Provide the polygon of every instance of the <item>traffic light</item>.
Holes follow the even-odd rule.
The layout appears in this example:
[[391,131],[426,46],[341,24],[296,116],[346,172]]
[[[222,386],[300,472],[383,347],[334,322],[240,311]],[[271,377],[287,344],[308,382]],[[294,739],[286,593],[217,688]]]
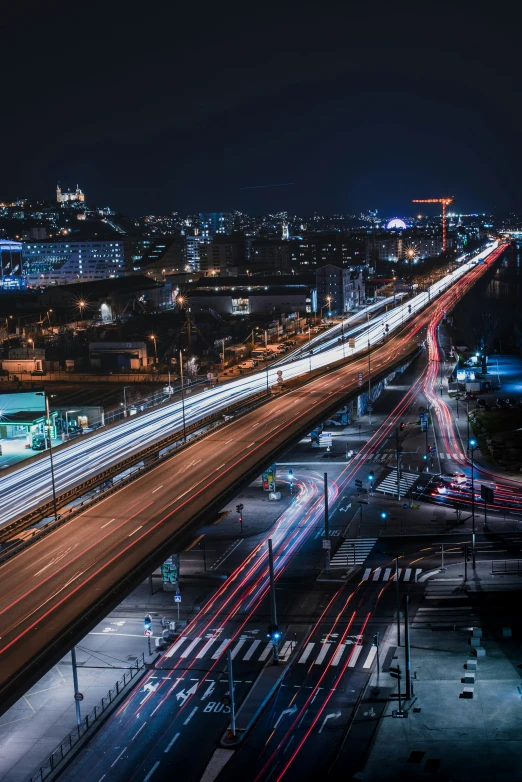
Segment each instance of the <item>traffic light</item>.
[[269,625],[267,629],[267,638],[273,642],[273,643],[277,643],[281,638],[281,633],[277,625]]
[[464,557],[466,562],[467,562],[471,561],[472,557],[470,548],[467,546],[465,546],[464,549]]
[[370,483],[373,483],[375,479],[374,473],[372,472],[370,472],[368,476],[368,479]]
[[144,629],[147,630],[151,630],[152,626],[152,619],[150,615],[146,615],[144,619]]
[[379,646],[380,632],[376,632],[373,637],[373,646],[377,647]]
[[288,477],[291,482],[293,479],[293,473],[292,469],[289,469],[288,473]]
[[386,519],[388,514],[387,513],[386,511],[381,511],[380,516],[382,519]]
[[428,458],[428,457],[425,453],[423,456],[423,460],[427,460]]

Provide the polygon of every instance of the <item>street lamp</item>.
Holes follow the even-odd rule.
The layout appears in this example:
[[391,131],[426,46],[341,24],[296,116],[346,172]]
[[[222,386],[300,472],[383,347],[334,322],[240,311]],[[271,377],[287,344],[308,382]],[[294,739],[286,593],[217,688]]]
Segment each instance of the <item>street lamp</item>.
[[476,547],[475,524],[475,505],[474,482],[474,451],[477,446],[477,442],[474,438],[469,441],[469,449],[471,453],[471,482],[472,504],[472,556],[473,570],[476,566]]
[[[87,305],[86,301],[82,299],[81,299],[77,301],[77,306],[79,313],[80,319],[83,319],[83,311]],[[77,328],[79,325],[79,321],[77,318]]]
[[45,394],[45,407],[46,411],[47,433],[49,440],[50,463],[52,484],[53,503],[55,523],[57,520],[57,507],[55,483],[54,469],[52,447],[51,423],[49,407],[49,398],[47,394]]
[[153,340],[154,348],[155,364],[157,364],[157,338],[155,334],[151,334],[149,338],[152,342]]

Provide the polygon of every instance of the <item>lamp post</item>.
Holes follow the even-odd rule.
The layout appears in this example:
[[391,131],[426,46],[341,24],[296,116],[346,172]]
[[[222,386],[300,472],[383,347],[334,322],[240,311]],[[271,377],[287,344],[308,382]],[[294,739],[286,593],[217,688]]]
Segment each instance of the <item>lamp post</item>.
[[180,349],[179,353],[180,369],[181,389],[182,411],[183,427],[183,431],[184,443],[186,443],[186,425],[185,416],[184,393],[184,389],[183,366],[183,361],[182,352]]
[[[81,320],[83,317],[83,311],[86,306],[86,302],[84,300],[80,299],[78,302],[77,307],[79,312],[80,318]],[[79,325],[79,321],[77,318],[77,328]]]
[[368,336],[368,401],[369,423],[371,427],[372,421],[372,416],[371,393],[371,361],[370,344],[369,333]]
[[55,521],[57,521],[57,508],[56,495],[55,482],[53,458],[52,447],[51,422],[50,416],[49,405],[49,399],[46,393],[45,395],[46,420],[47,424],[47,432],[49,439],[50,464],[51,472],[52,487],[53,501],[53,505]]
[[471,453],[471,487],[472,499],[471,503],[472,507],[472,558],[473,570],[476,566],[476,546],[475,523],[475,505],[474,482],[474,451],[477,445],[476,440],[472,439],[469,442],[469,449]]
[[309,324],[308,327],[308,340],[309,360],[309,371],[311,375],[312,369],[312,360],[311,362],[312,355],[310,346],[311,338],[311,328]]
[[157,364],[157,339],[156,335],[152,334],[150,336],[150,340],[153,341],[154,346],[154,350],[155,364]]

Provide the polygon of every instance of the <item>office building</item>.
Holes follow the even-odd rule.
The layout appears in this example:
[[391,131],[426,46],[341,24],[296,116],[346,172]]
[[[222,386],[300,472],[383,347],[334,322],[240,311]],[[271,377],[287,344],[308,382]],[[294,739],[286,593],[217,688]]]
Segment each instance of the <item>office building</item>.
[[24,244],[22,253],[23,259],[23,273],[28,285],[32,287],[54,285],[61,285],[75,282],[95,280],[121,276],[124,272],[124,263],[125,251],[124,240],[78,241],[53,241]]

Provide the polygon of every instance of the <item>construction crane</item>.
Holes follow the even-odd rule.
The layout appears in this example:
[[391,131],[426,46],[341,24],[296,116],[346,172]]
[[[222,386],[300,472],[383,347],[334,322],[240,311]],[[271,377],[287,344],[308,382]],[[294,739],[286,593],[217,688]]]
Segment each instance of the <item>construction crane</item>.
[[447,208],[453,201],[455,197],[448,197],[444,198],[418,199],[412,199],[412,203],[438,203],[442,204],[442,249],[444,253],[447,248],[447,240],[446,217],[446,212]]

